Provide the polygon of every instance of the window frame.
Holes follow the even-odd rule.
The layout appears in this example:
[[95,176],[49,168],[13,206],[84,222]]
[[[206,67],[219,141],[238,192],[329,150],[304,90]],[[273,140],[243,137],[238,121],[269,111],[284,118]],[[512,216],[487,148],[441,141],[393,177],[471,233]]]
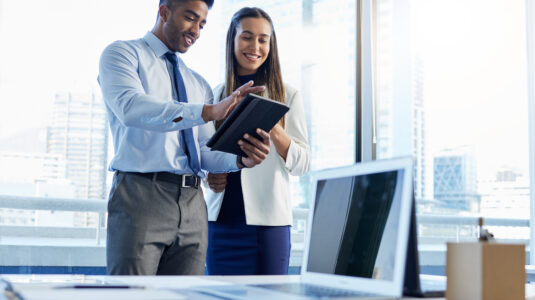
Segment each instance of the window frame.
[[373,31],[374,27],[372,23],[373,21],[374,0],[357,0],[357,60],[357,73],[357,93],[356,130],[356,162],[365,162],[375,159],[374,150],[374,107],[373,78]]
[[[357,107],[361,110],[357,110],[357,126],[362,127],[356,129],[361,138],[357,140],[357,151],[360,155],[356,161],[376,160],[376,149],[375,144],[376,138],[375,125],[376,102],[375,85],[376,81],[374,70],[376,66],[374,54],[375,49],[376,11],[376,0],[358,0],[360,9],[358,15],[360,19],[359,23],[362,36],[361,44],[357,45],[362,55],[356,60],[362,64],[361,70],[357,67],[361,88],[361,94],[357,93]],[[535,229],[530,225],[535,224],[535,0],[525,0],[526,23],[527,66],[528,110],[529,118],[528,122],[529,148],[530,216],[529,265],[535,265]],[[407,142],[393,141],[396,146],[392,153],[393,156],[412,155],[411,146],[413,134],[411,130],[412,108],[411,96],[406,99],[398,99],[394,109],[397,117],[402,116],[393,122],[393,126],[396,130],[393,134],[393,138],[400,136],[404,137]],[[410,40],[408,25],[410,0],[395,0],[394,5],[394,22],[397,28],[404,27],[398,32],[407,33],[395,36],[394,44],[402,39]],[[402,78],[404,82],[398,83],[394,88],[394,95],[400,88],[410,88],[411,73],[407,72],[406,77]],[[397,58],[403,57],[404,53],[396,53]],[[410,58],[409,50],[407,49],[405,58]],[[392,73],[403,71],[401,67]],[[411,60],[407,60],[406,66]]]
[[525,4],[526,12],[526,29],[527,61],[527,67],[528,107],[529,118],[528,122],[529,148],[530,199],[530,244],[529,265],[535,265],[535,239],[535,231],[532,226],[535,222],[535,0],[526,0]]

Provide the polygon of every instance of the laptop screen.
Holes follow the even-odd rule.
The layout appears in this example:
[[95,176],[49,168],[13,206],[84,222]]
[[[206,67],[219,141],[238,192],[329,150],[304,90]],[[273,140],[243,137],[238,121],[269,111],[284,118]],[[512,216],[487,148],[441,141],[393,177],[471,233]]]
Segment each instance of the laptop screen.
[[402,191],[405,173],[405,169],[401,168],[392,170],[341,177],[335,177],[317,180],[314,209],[310,233],[309,247],[307,263],[307,271],[311,272],[341,275],[390,281],[394,280],[398,244],[400,223]]

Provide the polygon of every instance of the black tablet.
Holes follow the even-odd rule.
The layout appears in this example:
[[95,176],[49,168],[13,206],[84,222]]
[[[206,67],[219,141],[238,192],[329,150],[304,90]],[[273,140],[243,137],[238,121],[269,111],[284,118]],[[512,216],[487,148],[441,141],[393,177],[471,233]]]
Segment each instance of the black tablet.
[[242,136],[246,133],[261,140],[260,136],[255,132],[258,127],[268,133],[289,109],[288,105],[253,94],[248,94],[235,108],[217,130],[207,143],[207,146],[214,150],[221,151],[238,155],[246,156],[244,152],[239,148],[238,141],[244,137]]

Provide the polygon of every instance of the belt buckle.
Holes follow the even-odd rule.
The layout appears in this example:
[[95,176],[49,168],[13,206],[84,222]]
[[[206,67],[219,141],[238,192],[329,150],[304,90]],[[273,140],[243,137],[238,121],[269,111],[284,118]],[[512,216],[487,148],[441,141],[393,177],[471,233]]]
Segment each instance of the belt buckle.
[[181,187],[186,187],[186,182],[185,184],[186,176],[187,175],[182,175],[181,178]]
[[[198,177],[194,175],[181,175],[182,177],[181,183],[181,187],[188,187],[195,188],[197,189],[199,184],[198,179]],[[186,184],[186,178],[189,177],[193,178],[193,184],[189,184],[191,185]]]

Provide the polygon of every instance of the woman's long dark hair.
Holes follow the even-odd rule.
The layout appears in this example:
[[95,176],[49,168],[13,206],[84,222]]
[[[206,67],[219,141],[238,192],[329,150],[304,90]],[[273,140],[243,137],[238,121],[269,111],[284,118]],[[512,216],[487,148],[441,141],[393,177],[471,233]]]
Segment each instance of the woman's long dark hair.
[[[227,34],[226,41],[226,68],[225,87],[224,92],[225,96],[230,95],[235,89],[239,87],[238,77],[236,67],[237,61],[234,55],[234,40],[236,36],[238,26],[240,26],[240,22],[245,18],[262,18],[267,20],[271,26],[270,49],[266,61],[260,66],[255,75],[254,81],[256,85],[265,85],[270,99],[284,103],[286,103],[285,94],[285,89],[283,84],[278,52],[276,36],[272,21],[268,14],[260,8],[252,7],[244,7],[235,13],[232,18]],[[284,117],[280,122],[283,127],[286,125]]]

